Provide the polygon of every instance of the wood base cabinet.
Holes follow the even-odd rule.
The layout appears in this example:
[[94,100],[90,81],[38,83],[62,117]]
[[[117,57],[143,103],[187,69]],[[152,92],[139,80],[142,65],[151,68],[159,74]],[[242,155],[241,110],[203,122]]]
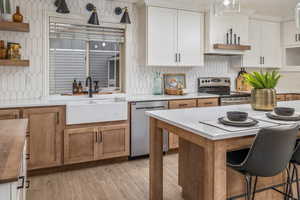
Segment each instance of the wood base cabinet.
[[64,164],[72,164],[90,161],[100,160],[105,159],[117,157],[129,156],[129,128],[128,124],[122,124],[118,125],[98,126],[93,127],[66,129],[64,135]]
[[20,117],[20,110],[16,109],[7,109],[5,110],[0,110],[0,120],[6,120],[15,119],[19,119]]
[[[169,109],[179,109],[190,108],[197,107],[197,100],[195,99],[191,99],[189,100],[177,100],[169,101]],[[169,150],[176,149],[179,147],[179,140],[178,136],[170,132],[169,135]]]
[[28,139],[29,158],[28,165],[29,170],[45,168],[59,166],[62,164],[62,146],[63,132],[65,125],[65,107],[48,107],[46,108],[32,108],[24,109],[23,114],[23,118],[27,118],[29,121],[27,137]]

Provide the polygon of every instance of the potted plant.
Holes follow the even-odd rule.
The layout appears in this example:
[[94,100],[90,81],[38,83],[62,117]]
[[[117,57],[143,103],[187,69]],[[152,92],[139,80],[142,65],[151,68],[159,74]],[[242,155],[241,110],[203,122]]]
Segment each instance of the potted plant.
[[264,73],[260,72],[254,72],[250,74],[244,74],[245,79],[253,88],[251,92],[251,104],[253,109],[256,110],[262,110],[266,111],[273,110],[275,106],[276,108],[277,102],[276,97],[276,93],[275,86],[276,88],[278,82],[281,77],[278,72],[274,71],[272,73],[268,72]]

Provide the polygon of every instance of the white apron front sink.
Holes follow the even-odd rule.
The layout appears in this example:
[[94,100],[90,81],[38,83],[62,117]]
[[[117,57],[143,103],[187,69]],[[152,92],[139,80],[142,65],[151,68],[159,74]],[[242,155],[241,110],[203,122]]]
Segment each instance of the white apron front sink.
[[66,110],[66,121],[67,125],[76,124],[95,123],[100,122],[119,121],[128,119],[128,103],[125,101],[119,101],[115,99],[107,99],[103,100],[96,100],[76,101],[67,103]]

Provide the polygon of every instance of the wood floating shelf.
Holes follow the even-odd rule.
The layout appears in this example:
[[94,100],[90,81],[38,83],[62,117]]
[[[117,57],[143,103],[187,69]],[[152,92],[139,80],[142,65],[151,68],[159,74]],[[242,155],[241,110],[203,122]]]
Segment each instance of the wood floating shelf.
[[29,24],[27,23],[19,23],[6,21],[2,21],[1,23],[0,21],[0,30],[3,31],[7,31],[24,32],[29,32],[30,30]]
[[227,50],[237,50],[242,51],[251,50],[251,46],[247,45],[235,45],[219,44],[214,44],[214,49]]
[[30,65],[30,61],[28,60],[1,60],[0,58],[0,66],[11,66],[24,67],[28,67]]

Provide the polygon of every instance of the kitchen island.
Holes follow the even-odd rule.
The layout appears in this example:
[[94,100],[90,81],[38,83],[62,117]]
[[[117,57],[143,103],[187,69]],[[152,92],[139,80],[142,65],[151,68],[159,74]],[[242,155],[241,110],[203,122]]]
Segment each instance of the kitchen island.
[[[270,127],[283,126],[290,123],[271,120],[265,117],[265,112],[253,111],[250,105],[240,105],[238,106],[229,106],[205,108],[196,108],[180,110],[170,110],[154,111],[146,113],[150,116],[150,200],[163,200],[163,153],[162,149],[163,141],[162,130],[165,129],[179,136],[180,140],[179,147],[179,184],[182,188],[182,194],[184,199],[195,200],[211,200],[240,199],[244,197],[244,183],[241,175],[226,167],[226,152],[241,149],[248,147],[253,143],[255,136],[261,127]],[[248,112],[250,116],[259,120],[261,125],[251,128],[246,128],[239,130],[226,130],[213,125],[219,117],[225,116],[227,111],[243,111]],[[270,189],[274,187],[282,190],[285,180],[285,174],[280,174],[275,177],[267,178],[259,178],[258,183],[258,193],[255,200],[264,200],[269,199],[275,200],[283,199],[282,195]],[[287,106],[296,108],[296,111],[300,112],[300,101],[280,102],[279,106]]]

